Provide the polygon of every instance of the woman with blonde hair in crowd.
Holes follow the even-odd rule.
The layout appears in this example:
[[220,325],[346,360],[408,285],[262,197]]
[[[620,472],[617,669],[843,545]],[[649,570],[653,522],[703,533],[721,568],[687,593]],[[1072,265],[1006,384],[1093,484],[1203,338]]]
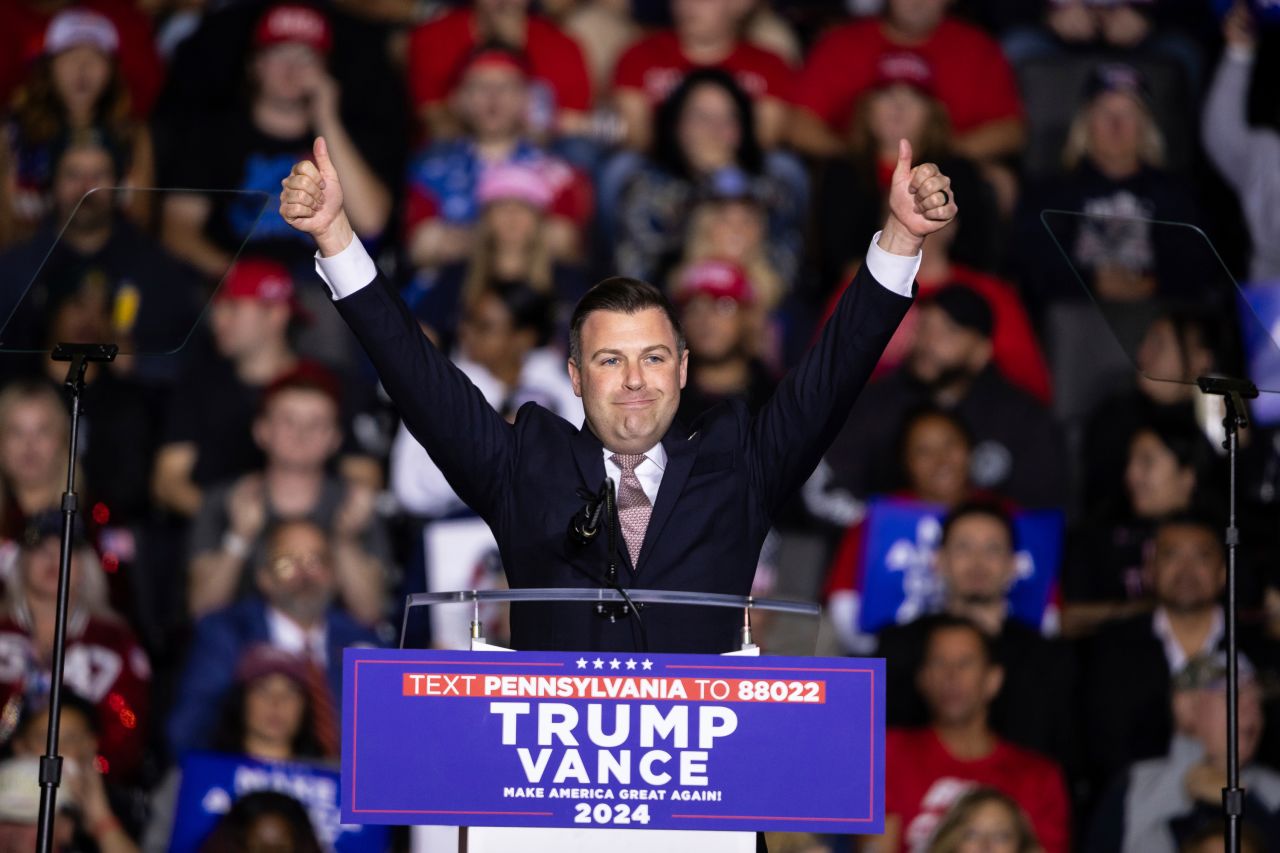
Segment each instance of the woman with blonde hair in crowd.
[[[43,49],[25,82],[14,95],[4,142],[0,147],[0,246],[30,235],[51,209],[46,190],[52,177],[53,153],[69,134],[95,127],[112,142],[113,153],[121,159],[120,170],[128,186],[147,187],[154,183],[154,160],[149,130],[131,115],[129,96],[116,61],[121,38],[109,18],[87,9],[71,8],[53,17],[45,31]],[[127,206],[128,213],[144,225],[150,216],[148,193],[135,193]]]
[[952,227],[955,236],[947,238],[951,257],[974,269],[989,270],[997,265],[1001,230],[995,194],[974,163],[954,153],[948,111],[936,93],[936,69],[916,52],[900,51],[887,54],[879,60],[873,85],[859,99],[845,136],[847,146],[843,156],[829,161],[817,182],[817,258],[823,288],[845,284],[862,261],[862,249],[847,240],[848,229],[874,231],[884,212],[899,139],[908,138],[917,157],[938,164],[952,180],[952,191],[965,210]]
[[768,213],[762,202],[753,192],[746,176],[731,169],[714,176],[707,193],[691,212],[681,265],[673,272],[672,281],[678,281],[685,271],[705,261],[714,261],[734,265],[745,275],[752,297],[741,309],[749,329],[744,338],[750,355],[760,359],[775,373],[783,373],[780,332],[772,326],[770,315],[778,308],[788,289],[787,282],[773,260],[768,231]]
[[710,193],[694,208],[690,217],[683,257],[684,264],[710,259],[735,263],[746,272],[758,304],[767,312],[777,307],[787,291],[787,283],[769,254],[767,212],[757,197],[751,193],[745,178],[730,170],[714,182]]
[[414,285],[422,292],[406,294],[418,317],[446,353],[456,341],[458,325],[466,306],[492,287],[518,283],[558,303],[571,304],[586,290],[587,281],[580,266],[557,258],[548,235],[548,215],[554,203],[554,189],[538,166],[520,163],[492,165],[483,172],[477,187],[477,201],[482,207],[468,259],[445,266],[435,273],[424,273]]
[[[1087,78],[1062,151],[1063,171],[1027,188],[1012,245],[1025,297],[1043,311],[1049,304],[1081,298],[1078,284],[1066,265],[1046,265],[1044,252],[1065,252],[1080,278],[1087,282],[1096,300],[1131,303],[1155,297],[1193,301],[1203,299],[1204,279],[1215,265],[1186,228],[1160,227],[1157,222],[1199,223],[1203,220],[1190,180],[1165,165],[1165,136],[1158,122],[1147,77],[1137,68],[1117,61],[1096,64]],[[1041,210],[1070,211],[1078,216],[1056,215],[1042,222]]]
[[[149,661],[130,626],[108,605],[106,576],[96,554],[85,540],[82,525],[76,524],[72,531],[66,638],[65,685],[96,707],[104,774],[113,782],[132,780],[138,773],[148,735],[151,671]],[[20,539],[15,565],[0,605],[0,705],[46,698],[50,687],[60,569],[62,515],[59,509],[47,509],[32,517]]]
[[991,787],[978,787],[969,791],[954,803],[937,827],[926,849],[928,853],[1043,853],[1043,849],[1036,838],[1028,820],[1015,801],[1005,794]]

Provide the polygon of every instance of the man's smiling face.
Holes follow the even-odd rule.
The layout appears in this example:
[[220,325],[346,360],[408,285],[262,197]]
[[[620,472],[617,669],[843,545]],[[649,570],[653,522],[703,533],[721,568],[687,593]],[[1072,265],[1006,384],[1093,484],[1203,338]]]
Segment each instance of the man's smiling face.
[[594,311],[584,319],[581,330],[581,365],[569,362],[569,371],[574,390],[582,399],[588,425],[608,450],[617,453],[642,453],[657,444],[670,427],[679,404],[680,392],[687,380],[687,351],[680,351],[675,330],[667,316],[660,308],[652,307],[631,314],[604,310]]

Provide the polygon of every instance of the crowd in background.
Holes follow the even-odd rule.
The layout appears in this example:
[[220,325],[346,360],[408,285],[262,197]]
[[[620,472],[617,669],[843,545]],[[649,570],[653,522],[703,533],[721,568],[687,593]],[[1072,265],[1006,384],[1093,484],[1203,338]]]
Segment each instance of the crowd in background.
[[[76,466],[82,511],[74,542],[62,752],[72,760],[57,831],[65,850],[167,850],[188,754],[203,750],[265,762],[334,763],[344,646],[395,644],[406,592],[501,584],[501,567],[480,523],[398,419],[314,271],[314,246],[277,214],[279,182],[322,134],[341,178],[350,221],[429,335],[509,420],[533,401],[580,425],[584,413],[564,371],[568,312],[591,283],[616,272],[658,284],[677,306],[691,354],[681,419],[735,397],[758,409],[831,311],[881,221],[900,138],[951,178],[959,219],[925,244],[914,305],[840,435],[767,541],[755,587],[823,602],[819,652],[886,656],[889,664],[885,835],[871,839],[773,836],[771,850],[1219,851],[1226,766],[1224,624],[1226,476],[1221,405],[1192,384],[1203,374],[1245,375],[1280,390],[1280,372],[1267,357],[1280,273],[1280,25],[1274,2],[1182,0],[340,0],[318,4],[220,0],[0,0],[0,743],[0,832],[20,845],[35,836],[34,762],[44,745],[68,437],[65,366],[45,354],[57,342],[119,342],[120,357],[88,368]],[[1280,419],[1263,397],[1241,442],[1239,578],[1246,850],[1280,850]],[[934,506],[942,516],[919,608],[873,631],[862,613],[871,506]],[[265,790],[231,803],[203,850],[321,850],[324,843],[295,799]],[[1015,519],[1039,509],[1060,512],[1059,567],[1043,619],[1022,619],[1007,598],[1022,569]],[[412,621],[409,644],[465,644],[465,627],[444,615]],[[1256,317],[1234,295],[1230,277],[1249,284]],[[391,844],[427,848],[402,830]]]

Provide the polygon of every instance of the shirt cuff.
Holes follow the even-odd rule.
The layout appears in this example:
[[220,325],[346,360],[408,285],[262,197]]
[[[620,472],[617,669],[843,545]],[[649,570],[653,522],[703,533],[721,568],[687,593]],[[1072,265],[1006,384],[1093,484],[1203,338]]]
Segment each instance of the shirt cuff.
[[913,294],[913,284],[922,261],[922,252],[918,252],[913,256],[905,256],[889,253],[878,246],[877,242],[882,232],[876,232],[872,239],[864,262],[871,274],[881,286],[899,295],[910,298]]
[[1226,45],[1225,52],[1225,56],[1233,61],[1243,63],[1252,63],[1255,57],[1256,51],[1255,47],[1234,44]]
[[371,283],[377,276],[376,266],[358,237],[353,237],[350,244],[340,252],[330,257],[322,257],[318,251],[315,256],[315,264],[316,272],[329,288],[335,300],[341,299],[354,293]]

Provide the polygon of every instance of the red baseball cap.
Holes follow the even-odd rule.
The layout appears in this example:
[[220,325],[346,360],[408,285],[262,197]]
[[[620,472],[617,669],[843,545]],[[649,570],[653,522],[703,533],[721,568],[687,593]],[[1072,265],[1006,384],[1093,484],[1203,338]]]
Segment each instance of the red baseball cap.
[[229,269],[213,298],[217,301],[232,299],[249,299],[268,304],[287,304],[298,318],[305,322],[311,321],[311,314],[297,302],[292,276],[283,264],[266,258],[246,258],[238,261]]
[[882,55],[877,63],[873,88],[881,88],[899,84],[906,84],[930,96],[935,95],[935,80],[932,67],[925,58],[916,53],[905,51],[895,51]]
[[483,67],[494,67],[507,68],[515,71],[523,78],[530,78],[531,72],[527,57],[522,52],[500,43],[485,43],[474,49],[455,67],[451,89],[457,89],[471,70]]
[[676,285],[675,300],[682,305],[697,296],[708,296],[714,298],[730,298],[742,305],[754,302],[754,293],[743,269],[733,262],[709,259],[688,264],[679,274]]
[[342,396],[341,383],[331,370],[317,362],[309,360],[301,360],[290,370],[274,379],[265,388],[260,398],[259,410],[264,412],[274,399],[284,392],[296,390],[312,391],[323,394],[331,400],[336,408],[340,410],[342,406]]
[[284,43],[299,43],[307,45],[321,54],[327,55],[332,47],[332,29],[324,14],[308,5],[284,4],[272,7],[260,18],[254,34],[254,45],[259,48]]
[[277,674],[285,675],[296,683],[305,691],[310,683],[307,671],[307,662],[299,656],[265,643],[253,645],[242,653],[236,665],[235,677],[239,683],[248,683],[268,675]]

